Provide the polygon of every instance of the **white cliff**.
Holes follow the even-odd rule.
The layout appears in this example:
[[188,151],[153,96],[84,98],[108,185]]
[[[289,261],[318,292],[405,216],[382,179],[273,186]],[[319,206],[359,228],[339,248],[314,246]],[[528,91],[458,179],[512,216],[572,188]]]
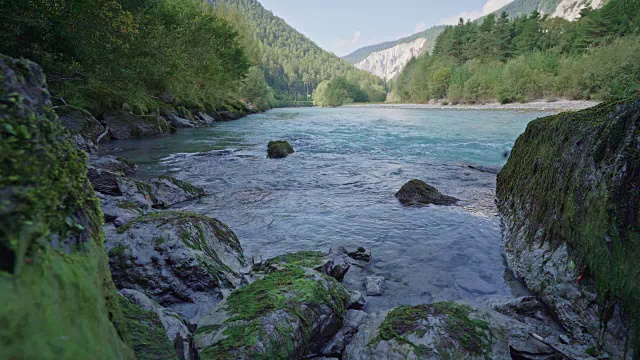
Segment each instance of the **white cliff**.
[[590,7],[593,9],[597,9],[601,8],[604,4],[605,0],[562,0],[558,5],[556,9],[551,16],[556,17],[563,18],[570,21],[574,21],[580,18],[580,13],[584,8]]
[[404,67],[411,59],[421,54],[425,46],[426,40],[421,37],[411,42],[400,44],[388,49],[372,53],[365,59],[355,65],[358,68],[372,73],[386,80],[391,79],[401,72]]

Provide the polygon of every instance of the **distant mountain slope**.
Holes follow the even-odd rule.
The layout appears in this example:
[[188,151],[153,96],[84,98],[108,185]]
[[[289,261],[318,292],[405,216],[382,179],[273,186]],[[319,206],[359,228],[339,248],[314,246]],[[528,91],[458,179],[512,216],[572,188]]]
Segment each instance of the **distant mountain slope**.
[[[432,50],[438,37],[446,27],[442,26],[436,26],[425,31],[397,40],[369,46],[361,48],[342,58],[353,64],[358,68],[369,71],[380,77],[389,80],[388,74],[395,76],[406,64],[411,58],[413,53],[421,53]],[[602,7],[606,0],[516,0],[494,12],[498,14],[505,12],[512,18],[530,14],[535,11],[545,15],[564,18],[571,21],[577,20],[581,10],[587,7],[598,8]],[[416,48],[416,41],[419,37],[426,40],[421,48]]]
[[266,9],[257,0],[208,0],[212,3],[222,3],[233,8],[237,8],[241,16],[246,19],[251,32],[259,45],[259,52],[262,57],[261,61],[268,84],[277,92],[297,96],[307,96],[323,80],[339,76],[343,76],[353,81],[374,84],[382,83],[379,78],[365,71],[357,69],[332,53],[325,51],[305,36],[294,29],[283,20]]

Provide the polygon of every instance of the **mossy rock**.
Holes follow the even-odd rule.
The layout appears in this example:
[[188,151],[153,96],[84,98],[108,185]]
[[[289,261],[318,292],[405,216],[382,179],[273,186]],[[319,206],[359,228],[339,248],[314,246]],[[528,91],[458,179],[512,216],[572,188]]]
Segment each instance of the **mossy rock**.
[[133,220],[121,227],[107,239],[106,244],[114,280],[118,287],[141,291],[165,307],[170,307],[187,319],[192,319],[207,310],[220,301],[224,294],[244,284],[244,278],[240,271],[246,264],[238,238],[228,226],[217,220],[195,213],[174,211],[150,212]]
[[0,333],[2,357],[9,358],[82,358],[89,354],[96,359],[112,359],[133,358],[133,353],[127,345],[128,336],[109,269],[103,244],[104,236],[101,229],[103,222],[99,204],[86,176],[86,154],[72,145],[67,131],[60,123],[51,107],[43,73],[37,65],[25,60],[16,60],[0,55],[0,188],[0,304]]
[[439,205],[452,205],[458,202],[459,200],[450,196],[444,195],[434,187],[418,179],[413,179],[401,187],[401,189],[394,196],[404,205],[426,205],[430,204]]
[[120,110],[112,110],[103,113],[103,120],[109,127],[109,133],[112,139],[118,140],[151,137],[156,137],[165,134],[175,132],[175,130],[165,119],[158,115],[148,115],[138,116],[131,112]]
[[317,353],[340,328],[349,297],[348,291],[334,279],[318,272],[293,265],[286,265],[281,269],[273,272],[243,288],[236,290],[206,316],[200,320],[194,338],[201,359],[285,359],[302,358],[306,355]]
[[270,141],[268,144],[267,154],[268,152],[268,158],[284,158],[291,154],[295,152],[293,148],[288,141],[281,140],[279,141]]
[[89,112],[81,108],[68,105],[57,107],[55,110],[62,124],[71,132],[73,141],[76,146],[88,153],[92,154],[97,152],[97,139],[104,131],[104,126],[97,121]]
[[131,302],[125,297],[121,295],[118,296],[120,304],[124,317],[124,323],[128,330],[135,355],[137,360],[178,360],[173,344],[169,341],[164,327],[159,317],[155,312],[146,310],[139,306]]
[[[640,358],[640,283],[637,279],[640,272],[640,161],[640,100],[631,100],[607,103],[579,112],[559,114],[532,121],[516,142],[508,162],[498,175],[497,182],[498,207],[502,216],[507,255],[511,266],[533,292],[540,296],[554,311],[572,335],[584,341],[596,341],[591,334],[600,334],[601,316],[611,319],[607,325],[607,345],[614,358],[624,347],[625,339],[618,335],[625,332],[624,316],[613,310],[620,302],[631,316],[635,333],[635,356]],[[572,307],[566,307],[566,301],[571,301]],[[575,279],[584,279],[579,284]]]

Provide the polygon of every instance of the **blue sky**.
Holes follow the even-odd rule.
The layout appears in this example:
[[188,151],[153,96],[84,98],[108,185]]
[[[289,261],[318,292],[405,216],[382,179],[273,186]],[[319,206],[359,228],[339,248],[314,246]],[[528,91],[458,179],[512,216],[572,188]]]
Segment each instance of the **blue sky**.
[[259,0],[264,6],[325,49],[342,56],[360,47],[400,38],[425,29],[431,26],[446,23],[455,23],[461,16],[465,18],[476,18],[496,10],[513,0],[383,0]]

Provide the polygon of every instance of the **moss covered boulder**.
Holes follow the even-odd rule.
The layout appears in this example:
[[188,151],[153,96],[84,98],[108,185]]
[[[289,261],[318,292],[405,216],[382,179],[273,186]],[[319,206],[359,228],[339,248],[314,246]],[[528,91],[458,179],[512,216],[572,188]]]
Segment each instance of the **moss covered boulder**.
[[551,342],[559,344],[558,337],[559,333],[551,328],[538,327],[518,321],[492,310],[471,305],[461,302],[440,302],[413,306],[401,306],[385,312],[371,315],[360,328],[342,355],[342,359],[353,360],[390,359],[522,359],[555,359],[553,350],[531,338],[529,332],[537,333]]
[[394,196],[404,205],[426,205],[430,204],[439,205],[453,205],[460,200],[450,196],[444,195],[434,187],[418,179],[413,179],[401,187],[401,189]]
[[119,301],[124,317],[124,324],[125,324],[130,336],[136,359],[141,360],[177,360],[178,358],[173,345],[166,336],[165,329],[158,315],[154,312],[130,301],[125,296],[119,296]]
[[534,120],[518,139],[507,163],[497,177],[498,206],[502,217],[506,252],[510,265],[527,286],[550,307],[575,340],[593,345],[596,352],[607,352],[614,358],[623,358],[629,323],[622,320],[630,315],[635,334],[635,356],[640,357],[639,331],[640,311],[640,161],[640,99],[610,103],[575,113],[567,113]]
[[77,147],[90,154],[97,153],[98,148],[97,143],[98,137],[105,131],[104,126],[97,121],[88,111],[74,106],[67,105],[58,107],[55,110],[62,124],[69,129],[72,135],[72,140]]
[[349,296],[348,291],[334,279],[315,270],[294,265],[284,265],[243,288],[236,290],[198,322],[198,327],[193,337],[201,360],[214,359],[300,359],[309,354],[317,354],[322,348],[338,331],[341,327]]
[[112,139],[119,140],[140,138],[149,137],[156,137],[161,135],[170,133],[175,131],[175,128],[168,123],[165,119],[158,115],[136,115],[131,112],[120,110],[113,110],[105,113],[102,118],[109,128],[109,134]]
[[241,273],[242,268],[246,265],[240,244],[235,234],[224,224],[217,220],[193,213],[168,211],[148,213],[115,230],[109,230],[106,244],[114,280],[118,288],[134,289],[144,293],[165,307],[169,307],[189,320],[198,318],[221,300],[223,296],[244,283],[244,277]]
[[280,141],[270,141],[268,144],[267,155],[268,153],[268,158],[276,159],[279,158],[284,158],[291,154],[295,152],[293,148],[288,141],[282,140]]
[[84,358],[89,354],[96,359],[120,359],[133,358],[133,353],[127,345],[128,334],[108,266],[106,253],[103,246],[102,217],[98,202],[86,176],[86,154],[73,145],[66,129],[60,124],[50,106],[50,98],[41,69],[35,64],[25,60],[16,60],[0,55],[0,181],[0,325],[0,352],[3,358],[14,359],[39,358]]

